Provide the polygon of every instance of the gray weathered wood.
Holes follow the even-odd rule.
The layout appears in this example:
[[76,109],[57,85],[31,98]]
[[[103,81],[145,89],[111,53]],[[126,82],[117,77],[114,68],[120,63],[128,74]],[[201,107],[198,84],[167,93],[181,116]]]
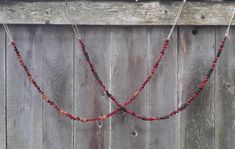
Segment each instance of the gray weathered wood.
[[[75,40],[75,97],[74,110],[77,115],[84,117],[96,117],[103,114],[108,113],[110,109],[110,103],[105,94],[98,85],[90,69],[80,48],[80,46],[77,40]],[[110,38],[110,31],[109,27],[89,26],[91,27],[82,27],[82,36],[86,44],[87,49],[89,53],[91,61],[95,64],[95,67],[101,78],[106,86],[109,87],[110,83],[110,72],[109,74],[110,66],[110,48],[109,44]],[[74,138],[75,148],[90,149],[108,149],[110,145],[110,119],[102,122],[92,122],[84,124],[76,122],[74,130]]]
[[[103,122],[80,123],[74,122],[60,114],[46,103],[42,104],[41,97],[26,78],[16,59],[12,47],[5,45],[5,35],[2,28],[0,28],[0,60],[2,65],[0,72],[0,149],[29,149],[33,148],[38,149],[64,148],[101,149],[119,148],[124,149],[131,148],[162,149],[166,148],[179,149],[222,149],[232,149],[235,145],[234,100],[234,66],[235,62],[233,56],[235,56],[233,38],[235,30],[231,30],[231,39],[226,44],[216,71],[216,76],[213,75],[209,83],[198,99],[182,113],[169,120],[158,122],[143,122],[123,113]],[[107,98],[95,81],[77,42],[74,38],[71,26],[62,26],[14,25],[10,28],[27,65],[39,84],[49,96],[66,110],[80,116],[86,117],[100,115],[108,112],[116,107]],[[165,56],[150,84],[133,105],[128,106],[131,110],[147,115],[152,116],[164,114],[180,105],[191,93],[196,84],[200,82],[210,66],[215,55],[215,45],[217,50],[226,28],[222,27],[180,27],[179,32],[175,31]],[[122,102],[133,93],[142,82],[152,66],[154,58],[158,55],[162,40],[169,31],[169,27],[98,26],[86,26],[81,28],[82,34],[90,54],[90,58],[95,64],[100,76],[111,92]],[[7,77],[5,76],[5,65]]]
[[6,107],[5,88],[5,79],[6,81],[5,72],[5,34],[3,29],[1,26],[0,31],[0,61],[1,65],[0,70],[0,103],[0,148],[2,149],[6,149],[6,116],[5,105]]
[[[179,62],[178,85],[178,92],[179,104],[180,104],[193,93],[193,89],[195,89],[197,84],[203,79],[202,77],[206,74],[210,66],[215,55],[215,28],[206,28],[200,27],[196,28],[190,27],[182,27],[179,32],[180,36],[179,39],[178,64]],[[180,117],[181,117],[179,126],[180,128],[179,145],[181,149],[185,148],[186,149],[190,148],[191,149],[210,149],[214,148],[214,84],[214,73],[206,88],[202,92],[200,96],[185,112],[181,113]]]
[[[54,26],[45,26],[43,29],[43,88],[52,100],[59,104],[63,109],[69,112],[73,112],[73,57],[74,41],[73,34],[71,28],[67,27],[62,28]],[[69,118],[65,117],[60,114],[46,103],[43,103],[43,148],[48,149],[54,148],[59,149],[73,149],[73,122]]]
[[[133,94],[142,83],[146,76],[146,69],[147,47],[147,32],[146,28],[142,27],[113,27],[111,31],[111,37],[110,46],[112,47],[111,68],[111,84],[112,92],[118,99],[119,97],[119,102],[124,102],[127,98],[132,96]],[[120,114],[112,118],[112,128],[111,132],[112,136],[112,148],[121,148],[125,149],[132,148],[141,149],[146,146],[146,122],[137,119],[124,113],[120,113]],[[146,114],[145,108],[146,98],[146,90],[144,90],[134,103],[127,107],[138,113]],[[117,107],[114,105],[113,109]]]
[[[173,109],[177,108],[177,31],[175,31],[170,41],[169,47],[166,51],[166,54],[150,83],[148,87],[147,94],[148,116],[157,116],[164,115]],[[172,118],[172,119],[164,121],[160,121],[148,123],[148,138],[147,136],[148,144],[148,148],[153,149],[160,148],[158,149],[171,148],[176,148],[177,144],[177,117]],[[152,66],[156,59],[162,46],[162,42],[167,36],[169,32],[170,28],[158,27],[152,27],[148,29],[149,34],[148,39],[148,72],[151,70]]]
[[[7,50],[7,148],[11,149],[15,148],[22,149],[32,149],[30,148],[41,149],[42,147],[42,106],[41,99],[37,92],[27,79],[22,69],[17,62],[15,54],[12,47],[8,45]],[[38,26],[15,26],[10,28],[13,34],[13,36],[24,59],[26,64],[29,68],[33,75],[39,82],[41,85],[42,69],[42,61],[41,57],[42,41],[42,28]]]
[[[171,25],[173,21],[178,10],[179,2],[150,2],[128,3],[123,1],[103,2],[97,2],[87,1],[81,0],[83,1],[69,2],[72,17],[74,21],[78,24],[85,25]],[[67,16],[66,11],[65,4],[61,2],[46,2],[38,1],[33,3],[31,2],[14,2],[5,4],[1,4],[0,10],[5,17],[8,23],[15,24],[71,24],[66,17]],[[227,25],[228,18],[230,17],[235,6],[235,2],[221,3],[195,2],[188,2],[184,9],[180,18],[179,23],[181,25]],[[1,18],[0,20],[1,24],[3,21]]]
[[[234,40],[234,36],[233,36],[235,32],[234,27],[231,31],[231,40],[228,40],[226,44],[223,52],[219,61],[216,73],[216,79],[215,110],[215,148],[218,149],[222,148],[225,149],[230,149],[234,148],[235,144],[235,102],[234,98],[235,90],[235,61],[234,57],[235,55]],[[223,39],[226,28],[218,28],[216,31],[216,35],[217,49],[220,44],[222,39]]]

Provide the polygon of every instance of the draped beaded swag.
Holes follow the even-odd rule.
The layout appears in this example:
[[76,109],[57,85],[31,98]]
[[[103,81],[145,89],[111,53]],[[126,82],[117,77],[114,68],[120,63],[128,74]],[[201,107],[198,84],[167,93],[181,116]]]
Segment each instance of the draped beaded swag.
[[81,51],[83,54],[88,64],[93,75],[101,88],[105,93],[109,99],[111,99],[118,108],[109,113],[101,115],[102,116],[92,117],[89,118],[77,116],[62,109],[60,106],[47,96],[46,92],[41,89],[37,82],[33,77],[25,63],[23,57],[22,57],[15,41],[14,41],[7,24],[3,16],[1,16],[3,21],[4,21],[3,26],[6,32],[9,42],[12,46],[16,55],[17,60],[25,73],[28,79],[36,89],[41,96],[43,100],[52,106],[52,107],[63,115],[73,120],[83,122],[98,121],[102,121],[114,115],[119,113],[121,111],[126,113],[141,120],[148,121],[156,121],[168,119],[172,117],[178,113],[184,110],[198,97],[207,84],[211,76],[215,69],[222,52],[224,48],[225,43],[229,38],[229,34],[230,28],[233,18],[235,14],[235,10],[233,13],[224,37],[217,51],[216,55],[211,64],[210,68],[202,80],[197,86],[190,97],[188,97],[182,105],[176,109],[173,110],[162,116],[148,117],[138,113],[132,111],[125,107],[136,100],[136,99],[141,93],[145,87],[150,81],[156,70],[160,64],[161,61],[164,57],[166,51],[170,43],[170,38],[179,18],[182,11],[187,0],[183,0],[179,8],[176,18],[174,22],[167,38],[163,40],[162,48],[161,48],[159,56],[156,59],[148,76],[147,77],[133,95],[130,97],[123,103],[118,102],[117,98],[108,91],[106,86],[100,78],[97,72],[94,64],[91,60],[87,48],[86,50],[85,41],[81,37],[79,31],[78,26],[74,23],[70,14],[69,6],[66,0],[65,1],[68,18],[70,19],[76,40],[78,41],[81,47]]

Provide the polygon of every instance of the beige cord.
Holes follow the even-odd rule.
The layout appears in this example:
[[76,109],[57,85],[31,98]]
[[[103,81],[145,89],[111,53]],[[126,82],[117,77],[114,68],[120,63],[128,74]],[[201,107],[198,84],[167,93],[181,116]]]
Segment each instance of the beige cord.
[[228,27],[225,33],[225,36],[229,38],[230,40],[229,33],[230,35],[230,30],[233,19],[235,15],[235,9],[234,9],[231,19],[230,19]]
[[81,35],[77,25],[76,24],[73,20],[71,14],[68,3],[67,4],[67,0],[64,0],[65,2],[67,13],[69,20],[72,24],[72,26],[75,36],[77,39],[81,39]]
[[186,0],[183,0],[181,3],[180,8],[179,9],[175,20],[169,34],[167,38],[169,40],[171,36],[178,21],[184,7],[186,2]]
[[8,39],[11,43],[13,40],[12,34],[11,34],[9,29],[6,23],[6,21],[1,12],[0,14],[2,15],[0,15],[3,22],[4,23],[2,23],[6,33],[7,33],[7,34]]

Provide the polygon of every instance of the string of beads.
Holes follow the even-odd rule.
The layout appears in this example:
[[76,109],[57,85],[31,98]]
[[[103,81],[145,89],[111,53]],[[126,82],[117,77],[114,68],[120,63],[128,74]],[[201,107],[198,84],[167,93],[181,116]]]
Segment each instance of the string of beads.
[[147,84],[151,79],[154,74],[155,71],[158,67],[165,54],[165,52],[169,44],[169,40],[167,39],[165,39],[163,43],[163,45],[160,51],[160,54],[153,66],[148,76],[144,81],[137,91],[133,94],[133,96],[126,100],[124,104],[123,105],[117,101],[117,99],[105,88],[107,88],[104,84],[102,80],[100,78],[93,64],[90,60],[88,52],[86,49],[84,42],[81,40],[79,40],[81,47],[83,53],[85,57],[87,62],[88,62],[90,69],[98,83],[106,94],[117,106],[122,107],[120,108],[126,112],[128,111],[125,109],[125,105],[126,106],[135,100],[137,97],[143,90]]
[[[76,116],[75,115],[64,110],[57,104],[50,99],[42,90],[39,86],[36,81],[32,76],[23,59],[14,41],[11,41],[11,45],[12,45],[16,54],[17,59],[20,65],[23,69],[26,75],[29,80],[41,95],[43,100],[48,103],[59,112],[63,115],[73,120],[79,121],[82,122],[97,121],[101,121],[106,119],[118,113],[120,108],[115,110],[109,114],[105,114],[101,116],[89,118],[85,118]],[[197,90],[193,92],[193,95],[188,98],[182,106],[163,116],[155,117],[146,117],[139,114],[137,114],[129,110],[125,109],[123,110],[125,111],[129,114],[143,120],[147,121],[164,120],[169,118],[184,110],[185,109],[190,105],[190,103],[196,99],[207,84],[211,76],[211,75],[215,68],[219,58],[223,50],[225,42],[227,38],[227,36],[225,36],[220,46],[211,66],[211,67],[205,77],[198,86]]]
[[[110,113],[106,114],[96,117],[86,118],[75,116],[75,115],[64,110],[57,104],[48,97],[42,90],[39,86],[36,81],[32,76],[23,59],[17,47],[15,42],[13,41],[12,36],[6,23],[4,22],[3,24],[11,44],[13,47],[16,54],[16,56],[26,75],[29,80],[41,95],[43,100],[50,104],[50,105],[58,111],[63,115],[73,120],[84,122],[95,121],[99,121],[104,120],[120,112],[121,111],[123,111],[133,116],[143,120],[148,121],[162,120],[167,119],[173,116],[187,108],[199,95],[204,88],[207,84],[215,68],[219,58],[223,50],[225,42],[229,36],[229,31],[231,23],[235,13],[233,13],[233,15],[231,19],[227,30],[226,31],[225,36],[219,48],[211,66],[204,78],[199,84],[197,88],[190,97],[188,97],[182,105],[178,108],[170,112],[165,115],[157,117],[147,117],[140,114],[135,113],[130,110],[125,108],[125,106],[135,100],[137,96],[141,93],[148,82],[149,82],[163,57],[168,46],[169,42],[169,38],[172,33],[173,30],[184,5],[185,1],[181,4],[180,10],[177,16],[177,18],[174,24],[168,37],[164,42],[162,49],[160,51],[160,55],[157,59],[150,73],[144,82],[139,89],[135,92],[133,96],[127,100],[126,101],[123,105],[119,103],[115,97],[109,93],[104,84],[100,78],[94,66],[91,62],[87,51],[84,42],[79,38],[78,37],[82,50],[82,51],[89,65],[92,72],[99,84],[102,88],[109,98],[111,98],[114,103],[120,107],[114,110]],[[79,33],[77,26],[73,28],[75,32],[75,33]]]
[[163,42],[163,45],[160,51],[160,54],[152,68],[149,74],[142,84],[137,90],[137,91],[133,93],[132,97],[129,98],[125,100],[124,104],[118,102],[118,101],[115,96],[112,95],[106,88],[106,87],[103,82],[100,78],[96,70],[94,65],[90,60],[88,52],[86,49],[85,45],[81,37],[81,35],[77,25],[73,21],[67,0],[65,0],[65,4],[67,9],[68,19],[69,17],[71,24],[72,22],[72,26],[75,36],[75,38],[78,39],[79,42],[84,56],[85,56],[87,62],[88,62],[91,72],[92,70],[93,75],[100,86],[106,95],[110,99],[119,107],[118,111],[122,111],[128,113],[134,113],[133,116],[138,115],[140,114],[136,113],[135,113],[130,110],[127,110],[125,107],[129,104],[136,100],[136,99],[140,94],[143,90],[147,84],[151,79],[154,74],[155,71],[158,67],[165,54],[165,50],[166,50],[169,44],[169,41],[175,27],[179,19],[181,13],[183,9],[186,2],[186,0],[183,0],[180,5],[179,8],[178,12],[175,19],[170,31],[167,37]]

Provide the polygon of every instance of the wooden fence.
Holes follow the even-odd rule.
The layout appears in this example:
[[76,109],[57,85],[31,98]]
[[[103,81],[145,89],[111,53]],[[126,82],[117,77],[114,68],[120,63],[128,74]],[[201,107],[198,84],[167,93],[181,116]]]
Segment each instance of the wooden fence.
[[[0,33],[0,58],[1,62],[0,73],[0,149],[74,149],[152,149],[232,149],[235,145],[235,62],[234,35],[226,44],[217,68],[208,85],[198,100],[191,105],[186,111],[168,120],[157,122],[144,122],[123,113],[117,115],[103,122],[79,123],[62,116],[41,100],[40,96],[26,78],[16,59],[13,49],[7,45],[6,37],[2,27]],[[49,96],[66,110],[81,116],[95,116],[109,112],[116,107],[111,103],[100,89],[92,75],[76,41],[70,26],[36,25],[12,25],[10,28],[27,65],[44,90]],[[196,84],[200,81],[209,68],[218,46],[225,32],[225,27],[185,27],[181,26],[175,30],[165,57],[151,82],[138,98],[136,102],[128,107],[133,110],[149,116],[160,115],[178,107],[191,93]],[[165,26],[141,26],[137,27],[129,26],[82,26],[81,30],[92,59],[102,78],[111,92],[123,102],[126,98],[131,96],[147,75],[161,46],[162,41],[166,36],[170,28]],[[235,35],[235,28],[230,31]]]
[[[13,49],[8,45],[6,35],[0,26],[0,149],[235,149],[235,143],[235,43],[235,27],[231,28],[231,40],[227,41],[216,70],[213,74],[207,86],[196,101],[182,113],[168,120],[151,122],[142,121],[124,113],[119,114],[103,122],[78,123],[62,116],[43,101],[38,93],[28,80],[17,62]],[[16,2],[12,1],[5,3],[0,2],[0,11],[6,19],[15,40],[31,72],[47,95],[66,110],[80,116],[87,117],[96,116],[110,112],[117,107],[104,95],[91,73],[79,46],[75,38],[69,22],[66,18],[64,3],[52,1],[24,2]],[[129,2],[106,1],[98,2],[82,0],[69,2],[74,20],[79,25],[91,58],[95,65],[101,78],[111,92],[118,98],[120,102],[124,102],[141,84],[148,74],[159,52],[163,40],[167,35],[180,3],[176,2],[151,2],[134,4]],[[183,11],[179,22],[180,26],[176,28],[170,40],[170,47],[166,50],[166,55],[151,81],[135,102],[127,107],[134,111],[149,116],[162,115],[180,106],[191,94],[196,86],[207,72],[210,66],[225,32],[228,20],[235,5],[234,2],[188,2]],[[4,22],[0,17],[0,23]]]

